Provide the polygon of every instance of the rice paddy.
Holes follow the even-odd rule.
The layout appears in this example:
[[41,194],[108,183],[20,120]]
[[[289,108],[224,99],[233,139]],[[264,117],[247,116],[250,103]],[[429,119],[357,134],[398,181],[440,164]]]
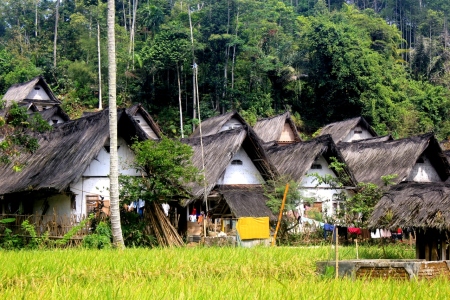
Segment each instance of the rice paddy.
[[[320,260],[334,259],[334,250],[328,246],[318,247],[298,247],[254,248],[250,249],[238,248],[201,248],[155,249],[97,250],[74,249],[37,251],[0,251],[0,299],[216,299],[450,299],[450,284],[444,278],[429,281],[361,280],[340,279],[336,281],[333,276],[320,276],[315,273],[315,261]],[[403,247],[391,247],[386,247],[386,255],[390,258],[413,258],[415,252]],[[383,256],[383,250],[376,246],[359,248],[359,258],[379,258]],[[355,247],[340,247],[340,259],[356,259]]]

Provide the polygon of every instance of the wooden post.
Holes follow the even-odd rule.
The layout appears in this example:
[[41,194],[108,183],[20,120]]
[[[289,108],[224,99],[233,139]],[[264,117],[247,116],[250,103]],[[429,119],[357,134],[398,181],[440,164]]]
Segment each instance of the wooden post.
[[339,277],[339,254],[338,245],[339,247],[338,238],[338,228],[339,227],[335,226],[335,241],[336,239],[335,246],[335,279],[338,279]]
[[282,215],[282,213],[284,209],[285,202],[289,187],[289,183],[286,184],[284,195],[283,198],[281,205],[280,211],[276,228],[273,238],[271,247],[272,246],[274,246],[276,241],[277,232],[278,232],[281,221]]

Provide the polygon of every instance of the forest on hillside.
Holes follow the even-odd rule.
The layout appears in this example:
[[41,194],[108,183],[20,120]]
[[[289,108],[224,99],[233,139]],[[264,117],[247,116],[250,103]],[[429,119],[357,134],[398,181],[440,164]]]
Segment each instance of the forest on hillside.
[[[184,134],[189,134],[199,120],[198,110],[202,119],[234,109],[239,111],[250,123],[290,109],[300,131],[307,137],[325,124],[360,115],[364,116],[379,134],[392,134],[397,138],[432,131],[441,139],[450,138],[450,0],[184,0],[116,0],[117,88],[119,105],[142,103],[155,118],[168,136],[180,136],[180,106],[183,117]],[[0,96],[13,84],[23,82],[41,74],[64,104],[63,108],[73,117],[80,116],[82,111],[99,108],[99,97],[106,106],[108,99],[107,90],[106,0],[1,0],[0,5]]]

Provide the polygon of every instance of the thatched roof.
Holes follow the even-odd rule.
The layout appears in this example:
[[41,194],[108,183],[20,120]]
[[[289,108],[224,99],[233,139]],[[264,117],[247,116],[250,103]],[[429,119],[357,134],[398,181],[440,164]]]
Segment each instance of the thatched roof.
[[386,228],[393,229],[411,227],[426,229],[450,230],[450,185],[442,183],[402,183],[390,188],[389,190],[382,198],[375,207],[374,211],[369,221],[369,228]]
[[338,146],[345,160],[358,182],[370,182],[379,185],[384,185],[380,177],[386,175],[395,174],[399,175],[393,180],[396,184],[405,180],[421,155],[425,154],[432,164],[438,173],[443,182],[450,176],[450,166],[440,147],[438,142],[432,133],[428,133],[420,136],[383,142],[377,142],[367,143],[355,141],[350,143],[340,143]]
[[[342,155],[333,141],[330,135],[323,135],[309,141],[283,146],[273,146],[266,149],[270,160],[276,167],[280,175],[286,175],[296,182],[301,182],[304,177],[310,169],[315,160],[322,155],[326,159],[328,163],[331,163],[331,157],[335,157],[339,162],[345,162]],[[344,171],[349,181],[345,184],[349,186],[354,186],[356,182],[349,168],[345,165]]]
[[[205,120],[201,122],[201,126],[202,136],[206,136],[213,135],[219,133],[222,128],[230,119],[234,118],[238,120],[242,125],[249,126],[246,122],[236,111],[232,111],[227,113],[212,117]],[[200,126],[197,126],[196,130],[191,134],[190,138],[200,137]]]
[[353,129],[357,126],[360,126],[365,129],[369,131],[372,136],[376,137],[377,135],[375,131],[371,127],[366,120],[362,117],[354,117],[356,118],[349,119],[342,121],[331,123],[323,127],[320,131],[320,135],[330,134],[335,142],[338,143],[342,141],[350,132]]
[[283,131],[285,123],[288,123],[291,129],[294,134],[295,141],[300,142],[301,140],[298,134],[297,129],[293,121],[290,116],[290,112],[285,112],[285,113],[272,117],[259,120],[257,122],[253,127],[254,130],[260,139],[264,142],[278,141]]
[[363,143],[367,143],[380,142],[391,141],[395,139],[389,133],[389,135],[373,137],[371,138],[354,141],[354,142]]
[[266,203],[269,199],[264,195],[264,191],[261,186],[247,185],[223,185],[218,190],[222,195],[224,199],[230,208],[232,214],[237,218],[246,217],[269,217],[273,221],[277,219],[270,209],[267,207]]
[[[224,131],[217,134],[203,137],[203,148],[205,168],[205,176],[207,184],[206,195],[214,188],[235,154],[242,146],[264,179],[272,179],[276,173],[275,168],[271,165],[261,144],[258,138],[251,128],[245,126],[241,128]],[[191,146],[194,152],[192,160],[194,166],[202,171],[202,154],[200,138],[191,138],[187,139],[182,139],[182,142]],[[195,198],[199,198],[205,192],[203,183],[191,185],[192,193]]]
[[58,116],[62,118],[65,122],[70,121],[70,118],[59,105],[56,105],[51,108],[40,111],[37,113],[41,114],[42,118],[47,122],[51,120],[54,116]]
[[[0,165],[0,194],[12,193],[25,191],[49,189],[63,191],[72,183],[78,181],[90,163],[97,155],[109,137],[109,110],[107,109],[91,116],[56,125],[52,131],[41,134],[36,134],[39,144],[38,150],[31,154],[25,153],[18,159],[26,164],[21,172],[13,171],[12,165]],[[118,134],[130,143],[131,139],[136,136],[144,138],[136,129],[124,110],[118,110]]]
[[34,89],[37,84],[41,85],[48,96],[49,96],[50,100],[45,100],[46,103],[61,104],[61,103],[55,96],[42,76],[38,76],[27,82],[23,83],[15,84],[8,89],[3,98],[6,102],[6,107],[10,106],[13,101],[20,103],[21,102],[40,102],[40,100],[26,99],[29,93]]
[[[158,125],[147,111],[143,107],[140,103],[134,105],[126,110],[127,114],[132,117],[139,113],[141,114],[152,130],[159,139],[162,137],[162,133],[160,128]],[[131,120],[135,123],[136,127],[139,127],[136,121],[132,118],[129,119]]]

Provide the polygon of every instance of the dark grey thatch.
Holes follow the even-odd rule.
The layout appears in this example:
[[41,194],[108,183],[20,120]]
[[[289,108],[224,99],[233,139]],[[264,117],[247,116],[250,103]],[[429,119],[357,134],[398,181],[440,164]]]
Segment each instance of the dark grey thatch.
[[59,105],[56,105],[51,108],[40,111],[37,113],[41,114],[42,118],[46,121],[48,122],[54,118],[55,116],[59,116],[65,122],[70,121],[70,118],[63,110]]
[[438,173],[443,182],[450,176],[450,166],[436,139],[432,133],[428,133],[420,136],[383,142],[363,143],[357,141],[349,143],[340,143],[338,146],[345,160],[358,182],[370,182],[379,185],[384,184],[380,177],[386,175],[395,174],[399,175],[393,181],[398,183],[406,179],[419,158],[423,153],[428,158]]
[[261,186],[247,185],[227,185],[219,187],[219,191],[228,205],[232,213],[236,218],[245,217],[269,217],[271,221],[275,221],[277,218],[267,206],[266,203],[269,199],[264,195],[264,191]]
[[126,110],[126,112],[131,118],[129,119],[131,120],[135,123],[135,127],[137,128],[139,127],[135,120],[131,117],[134,117],[137,113],[140,113],[153,131],[159,139],[163,136],[161,130],[158,125],[151,116],[143,107],[141,104],[136,104]]
[[55,96],[42,76],[38,76],[27,82],[23,83],[16,84],[10,87],[7,91],[3,98],[6,102],[6,107],[10,106],[14,102],[20,103],[29,102],[33,102],[37,103],[41,102],[40,100],[26,99],[29,93],[34,89],[37,84],[41,85],[51,100],[43,100],[42,102],[54,104],[62,104]]
[[285,113],[272,117],[259,120],[253,127],[254,130],[260,139],[265,143],[275,141],[279,141],[284,128],[285,123],[288,123],[291,129],[294,134],[295,142],[300,142],[301,140],[298,134],[297,129],[293,121],[290,116],[290,112],[285,112]]
[[[342,155],[329,134],[324,136],[320,136],[312,140],[284,146],[273,146],[266,149],[270,160],[274,165],[276,167],[279,174],[288,176],[293,180],[300,183],[314,162],[319,156],[323,155],[327,162],[331,162],[331,157],[335,157],[339,162],[345,162]],[[356,182],[351,172],[346,165],[343,169],[348,180],[345,185],[354,186]]]
[[336,143],[342,142],[342,141],[356,126],[360,126],[365,129],[369,131],[372,136],[376,137],[377,135],[375,131],[371,127],[366,120],[362,117],[354,117],[356,118],[349,119],[342,121],[329,124],[323,127],[320,131],[320,135],[330,134],[335,142]]
[[384,136],[374,137],[372,138],[364,139],[356,141],[353,142],[363,143],[367,143],[380,142],[390,141],[394,140],[392,136],[390,135],[386,135]]
[[[276,173],[275,168],[271,165],[259,140],[255,133],[248,127],[243,127],[236,129],[221,132],[217,134],[203,137],[203,148],[205,168],[205,176],[207,184],[206,195],[214,188],[235,154],[242,146],[262,176],[265,180],[273,178]],[[190,138],[181,140],[193,148],[194,154],[192,159],[193,163],[198,169],[202,170],[202,154],[200,138]],[[200,197],[205,191],[203,183],[192,185],[192,194],[196,197]]]
[[[0,165],[0,194],[36,190],[50,189],[63,192],[72,183],[78,181],[87,167],[97,155],[109,137],[109,110],[105,110],[94,115],[60,124],[55,126],[52,131],[37,135],[39,148],[34,154],[22,154],[19,160],[26,164],[21,172],[13,171],[12,165]],[[135,136],[142,138],[136,130],[123,110],[118,111],[118,133],[129,142]]]
[[[230,119],[234,118],[238,120],[241,124],[247,126],[246,122],[236,111],[232,111],[225,114],[220,115],[209,118],[201,122],[201,126],[202,136],[206,136],[213,135],[219,133],[221,129]],[[191,134],[190,138],[200,137],[200,126],[198,126],[195,131]]]
[[390,188],[389,190],[382,198],[375,207],[374,211],[369,221],[369,228],[384,228],[393,229],[411,227],[426,229],[450,230],[450,185],[442,183],[402,183]]

